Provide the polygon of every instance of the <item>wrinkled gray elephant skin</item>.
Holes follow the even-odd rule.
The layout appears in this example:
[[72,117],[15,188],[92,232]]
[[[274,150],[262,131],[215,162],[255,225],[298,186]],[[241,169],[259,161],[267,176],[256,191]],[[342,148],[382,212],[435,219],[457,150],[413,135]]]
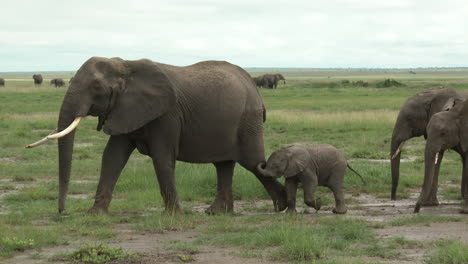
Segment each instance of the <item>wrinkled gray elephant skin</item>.
[[465,101],[465,98],[453,98],[449,99],[442,112],[437,113],[432,116],[427,126],[427,138],[425,150],[425,164],[424,181],[421,193],[418,200],[414,211],[419,213],[421,206],[425,206],[424,201],[431,197],[432,193],[437,191],[439,170],[445,150],[451,149],[460,154],[462,162],[463,168],[461,184],[461,192],[464,199],[464,205],[460,212],[465,214],[468,213],[468,101]]
[[64,99],[59,113],[58,128],[59,133],[48,138],[61,137],[58,142],[59,160],[59,213],[65,209],[65,201],[70,177],[73,147],[75,132],[74,128],[80,121],[79,117],[92,116],[98,117],[97,130],[102,130],[110,136],[102,156],[101,175],[91,213],[107,212],[112,198],[112,192],[121,172],[135,148],[152,159],[166,211],[173,212],[180,212],[179,199],[176,188],[174,171],[176,160],[194,163],[213,163],[216,168],[218,184],[216,197],[207,212],[212,213],[233,212],[232,179],[236,162],[253,173],[266,189],[273,201],[276,210],[286,209],[286,195],[284,187],[276,180],[262,177],[256,169],[257,164],[264,161],[263,125],[265,112],[262,100],[249,74],[236,65],[221,61],[207,61],[184,67],[178,67],[155,62],[145,59],[132,61],[118,58],[110,58],[93,57],[84,63],[73,78]]
[[[454,89],[438,87],[429,89],[424,92],[415,95],[411,97],[405,102],[401,108],[394,127],[392,135],[390,149],[391,171],[392,180],[391,197],[392,200],[396,200],[396,194],[399,181],[399,176],[401,152],[405,142],[414,137],[422,136],[427,137],[426,127],[431,117],[436,113],[442,111],[444,106],[449,98],[456,97],[466,97],[465,93],[456,91]],[[421,202],[426,206],[438,204],[436,187],[433,185],[433,190],[426,200]]]
[[[317,186],[325,186],[331,189],[334,195],[336,205],[332,212],[339,214],[343,214],[347,212],[344,198],[343,187],[343,181],[347,167],[357,174],[348,164],[342,152],[330,145],[325,144],[311,147],[295,146],[282,148],[272,153],[266,164],[258,164],[256,168],[266,177],[278,178],[284,175],[286,182],[286,186],[288,210],[287,211],[292,213],[296,212],[295,208],[296,202],[296,194],[298,183],[302,182],[304,193],[304,200],[305,204],[318,210],[321,206],[320,200],[315,198],[315,193]],[[362,176],[358,174],[363,181]]]

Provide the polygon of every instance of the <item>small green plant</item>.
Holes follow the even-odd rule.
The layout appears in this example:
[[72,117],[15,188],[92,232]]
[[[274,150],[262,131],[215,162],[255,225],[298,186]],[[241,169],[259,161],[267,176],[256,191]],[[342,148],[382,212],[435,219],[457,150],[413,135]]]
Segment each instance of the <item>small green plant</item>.
[[135,257],[135,255],[124,252],[122,248],[111,248],[110,246],[103,244],[92,244],[86,243],[85,245],[65,258],[65,260],[70,261],[77,263],[96,264],[100,264],[108,262],[114,260],[126,259]]
[[32,248],[35,244],[33,239],[19,239],[15,237],[11,238],[2,238],[0,245],[0,249],[1,248],[12,251],[23,251],[26,249]]

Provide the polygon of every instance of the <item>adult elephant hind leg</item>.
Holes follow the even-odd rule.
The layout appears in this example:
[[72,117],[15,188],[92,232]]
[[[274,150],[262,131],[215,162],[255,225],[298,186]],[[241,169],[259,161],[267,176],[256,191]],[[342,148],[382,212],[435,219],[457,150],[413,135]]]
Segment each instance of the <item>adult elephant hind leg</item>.
[[465,155],[463,158],[463,163],[464,163],[463,167],[462,180],[462,195],[464,200],[464,204],[461,210],[460,209],[460,213],[467,214],[468,214],[468,159]]
[[87,212],[93,214],[103,213],[107,213],[110,202],[111,202],[113,190],[122,170],[126,164],[135,147],[125,136],[110,136],[102,157],[101,173],[99,182],[95,197],[95,202],[91,209]]
[[217,176],[217,192],[216,197],[214,201],[211,205],[205,212],[209,214],[228,213],[233,212],[233,206],[232,183],[232,179],[234,170],[235,162],[233,161],[226,161],[222,162],[218,162],[214,163],[216,168]]
[[270,177],[265,177],[257,170],[256,165],[261,162],[265,163],[265,158],[239,161],[239,164],[254,174],[257,178],[262,184],[268,193],[272,200],[275,211],[284,211],[287,207],[287,199],[286,190],[284,186],[275,179]]

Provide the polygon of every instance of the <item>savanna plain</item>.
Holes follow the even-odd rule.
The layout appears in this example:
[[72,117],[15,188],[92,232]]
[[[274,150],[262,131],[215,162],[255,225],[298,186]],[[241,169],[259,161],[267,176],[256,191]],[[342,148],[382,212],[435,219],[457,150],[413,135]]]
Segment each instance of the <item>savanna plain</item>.
[[[336,216],[330,212],[335,203],[329,189],[319,187],[318,194],[324,204],[319,212],[308,208],[302,203],[302,190],[298,194],[298,214],[274,213],[272,202],[258,180],[240,166],[236,167],[233,185],[235,214],[209,216],[203,213],[214,198],[216,190],[215,167],[211,164],[191,164],[178,162],[176,169],[177,186],[184,215],[163,214],[163,205],[151,160],[135,150],[118,181],[108,215],[90,215],[85,212],[92,206],[99,176],[100,159],[108,137],[95,129],[98,120],[88,116],[77,129],[70,188],[66,214],[57,214],[58,173],[57,168],[57,141],[52,141],[35,149],[24,149],[26,145],[47,135],[56,125],[59,109],[66,89],[49,86],[49,79],[59,77],[69,80],[71,73],[45,73],[43,86],[35,87],[29,74],[2,74],[7,86],[0,88],[0,263],[273,263],[468,263],[468,216],[457,213],[462,202],[460,191],[462,165],[458,154],[449,151],[444,158],[439,179],[439,207],[422,207],[420,214],[412,214],[423,181],[424,167],[424,138],[414,138],[407,143],[402,153],[401,175],[397,201],[390,201],[391,180],[389,159],[390,137],[400,107],[407,98],[430,87],[442,86],[468,91],[468,69],[421,69],[411,73],[407,70],[324,70],[302,69],[248,69],[254,77],[263,71],[280,72],[286,77],[286,84],[281,83],[277,89],[259,89],[267,110],[264,135],[266,155],[281,147],[293,144],[311,145],[327,143],[342,149],[351,166],[363,176],[367,183],[363,185],[358,177],[348,170],[345,179],[345,189],[348,214]],[[404,86],[380,87],[385,79],[394,79]]]

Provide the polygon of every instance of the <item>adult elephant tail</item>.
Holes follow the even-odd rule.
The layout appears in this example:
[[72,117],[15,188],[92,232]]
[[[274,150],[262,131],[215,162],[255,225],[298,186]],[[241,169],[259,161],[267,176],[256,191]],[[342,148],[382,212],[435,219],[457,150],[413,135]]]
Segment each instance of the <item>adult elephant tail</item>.
[[267,122],[266,121],[266,109],[263,103],[262,106],[263,114],[262,112],[263,116],[263,123]]

